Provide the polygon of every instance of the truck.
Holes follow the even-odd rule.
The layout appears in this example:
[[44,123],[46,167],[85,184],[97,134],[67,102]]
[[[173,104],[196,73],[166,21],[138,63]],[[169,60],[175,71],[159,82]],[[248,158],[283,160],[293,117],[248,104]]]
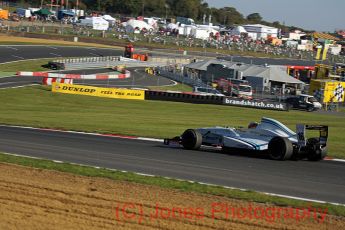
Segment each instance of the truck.
[[221,78],[213,82],[213,86],[218,90],[224,94],[228,96],[241,97],[239,98],[252,99],[253,94],[252,89],[253,88],[249,85],[248,81],[228,78],[228,79]]
[[134,53],[134,46],[131,44],[129,44],[125,46],[124,57],[127,58],[133,59],[141,61],[148,61],[148,54],[142,54]]
[[322,108],[322,107],[321,103],[316,100],[313,96],[305,94],[299,94],[301,95],[286,98],[285,102],[287,103],[289,108],[294,109],[299,109],[306,110],[310,112],[317,110]]

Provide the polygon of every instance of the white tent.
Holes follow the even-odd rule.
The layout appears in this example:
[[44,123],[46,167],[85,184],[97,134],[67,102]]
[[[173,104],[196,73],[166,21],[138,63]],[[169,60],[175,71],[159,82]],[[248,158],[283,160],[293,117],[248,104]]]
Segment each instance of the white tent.
[[109,15],[103,15],[102,18],[107,21],[110,22],[114,23],[116,20],[116,19]]
[[157,28],[158,27],[157,22],[157,20],[153,18],[144,18],[144,21],[148,24],[154,28]]
[[238,36],[242,34],[243,33],[247,33],[247,31],[243,28],[245,27],[239,26],[238,26],[234,28],[230,31],[231,36],[232,35],[238,35]]
[[180,27],[178,25],[173,23],[169,23],[167,26],[167,29],[171,31],[175,29],[178,29]]
[[202,39],[205,40],[209,38],[211,33],[216,34],[218,31],[210,27],[195,27],[197,28],[192,28],[191,33],[192,36],[198,39]]
[[102,18],[110,23],[109,24],[109,25],[114,26],[116,22],[116,19],[109,15],[103,15]]
[[93,27],[92,28],[92,29],[97,30],[108,30],[109,26],[109,22],[100,17],[93,17],[89,18],[81,19],[78,25],[83,26]]
[[142,31],[140,30],[146,29],[148,31],[153,30],[153,27],[147,24],[146,22],[138,20],[132,19],[124,23],[123,24],[124,28],[125,26],[126,32],[132,33],[136,30]]

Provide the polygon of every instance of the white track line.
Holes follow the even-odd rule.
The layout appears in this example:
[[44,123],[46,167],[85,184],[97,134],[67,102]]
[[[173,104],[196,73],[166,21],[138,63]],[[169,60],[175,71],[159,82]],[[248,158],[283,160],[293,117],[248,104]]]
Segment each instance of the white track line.
[[5,48],[16,50],[17,51],[19,49],[9,46]]
[[325,159],[323,160],[329,161],[333,161],[345,163],[345,160],[343,159],[333,159],[329,158],[331,159]]
[[31,86],[38,85],[40,84],[27,84],[29,85],[24,85],[18,86],[8,87],[0,88],[0,90],[9,89],[13,89],[26,87]]
[[13,57],[18,58],[22,60],[26,59],[25,58],[18,56],[14,55],[10,55]]
[[78,131],[70,131],[54,129],[44,128],[39,128],[23,126],[10,125],[6,125],[0,124],[0,127],[8,127],[19,128],[36,130],[49,131],[53,132],[68,133],[79,134],[96,136],[111,137],[115,138],[126,139],[141,140],[153,142],[163,142],[163,139],[150,138],[142,137],[138,137],[125,135],[115,134],[107,134],[93,133]]
[[61,57],[63,56],[55,53],[48,53],[54,56]]
[[[338,206],[345,206],[345,204],[338,203],[334,202],[329,202],[321,200],[311,199],[293,196],[284,195],[280,194],[257,191],[255,192],[259,193],[264,194],[266,195],[285,198],[304,201],[325,204],[330,204]],[[176,178],[168,177],[162,177],[169,180],[175,180],[183,182],[187,182],[193,184],[198,184],[216,187],[221,187],[226,189],[243,191],[245,192],[252,191],[254,190],[250,190],[241,188],[234,187],[224,186],[208,183],[189,180],[185,180]],[[75,163],[65,162],[58,160],[54,160],[37,157],[33,157],[24,155],[7,153],[3,153],[3,154],[15,156],[20,157],[24,157],[33,159],[46,160],[52,161],[56,163],[66,163],[74,165],[90,167],[98,169],[102,168],[98,166],[97,166],[82,164]],[[137,175],[149,177],[161,177],[151,174],[149,174],[137,172],[130,172]],[[104,168],[104,169],[111,170],[117,172],[121,172],[126,173],[129,171],[108,168]]]

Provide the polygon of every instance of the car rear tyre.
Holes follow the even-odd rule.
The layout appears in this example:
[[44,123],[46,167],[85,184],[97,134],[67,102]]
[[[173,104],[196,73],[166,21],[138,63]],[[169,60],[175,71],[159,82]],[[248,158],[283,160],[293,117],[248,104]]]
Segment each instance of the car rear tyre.
[[182,145],[185,149],[192,150],[196,150],[200,148],[202,143],[202,135],[196,130],[192,129],[188,129],[182,134],[181,139],[182,137]]
[[286,160],[290,159],[293,153],[293,146],[291,142],[288,138],[284,137],[280,137],[278,136],[273,138],[272,138],[268,145],[268,152],[271,158],[271,159],[278,160]]
[[318,161],[322,160],[326,157],[327,153],[327,146],[323,147],[321,147],[319,142],[319,138],[309,138],[307,141],[307,145],[309,149],[308,152],[307,159],[311,161]]

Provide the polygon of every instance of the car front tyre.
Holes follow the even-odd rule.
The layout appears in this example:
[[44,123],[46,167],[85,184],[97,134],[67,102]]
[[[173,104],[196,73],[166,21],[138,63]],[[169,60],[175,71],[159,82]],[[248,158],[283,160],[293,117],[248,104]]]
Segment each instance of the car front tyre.
[[187,129],[182,135],[181,137],[182,141],[182,145],[185,149],[192,150],[196,150],[200,148],[202,143],[202,136],[199,131],[198,131],[194,129]]

